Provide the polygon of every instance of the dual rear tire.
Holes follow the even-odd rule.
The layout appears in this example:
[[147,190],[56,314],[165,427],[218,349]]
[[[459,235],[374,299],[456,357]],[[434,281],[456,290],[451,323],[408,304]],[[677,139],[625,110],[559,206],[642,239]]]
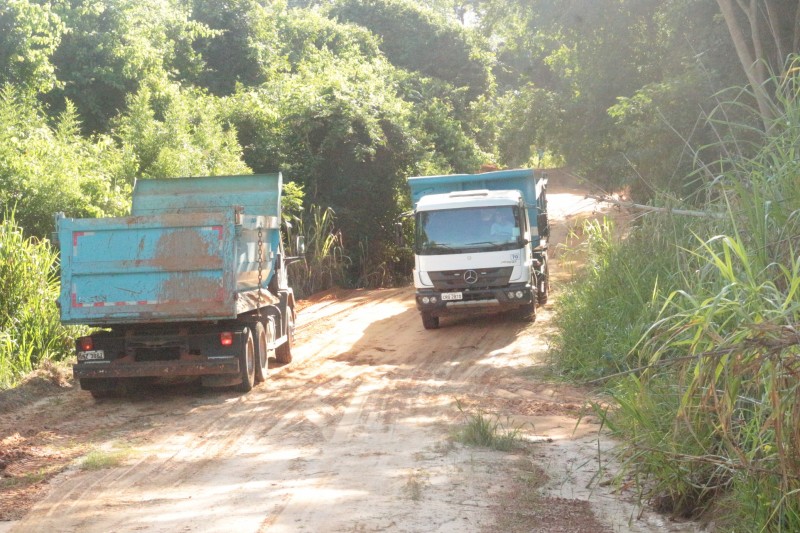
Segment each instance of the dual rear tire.
[[289,364],[292,360],[292,347],[294,342],[295,328],[295,313],[293,307],[287,307],[287,320],[286,335],[287,339],[285,343],[278,347],[275,352],[275,356],[278,363],[282,365]]
[[[240,392],[249,392],[253,387],[256,381],[257,351],[256,344],[250,327],[245,327],[242,332],[242,344],[238,355],[241,383],[237,388]],[[257,325],[252,329],[257,330]]]
[[268,348],[274,341],[276,337],[275,326],[272,320],[253,322],[243,329],[242,333],[243,337],[241,350],[238,355],[241,383],[237,388],[240,392],[249,392],[255,384],[265,381],[268,375],[269,358],[274,356],[279,364],[289,364],[292,360],[292,346],[294,342],[295,326],[295,315],[293,307],[289,307],[288,312],[286,332],[287,340],[283,344],[273,351]]
[[274,327],[272,321],[267,321],[266,326],[261,321],[254,324],[255,341],[257,349],[255,371],[255,382],[260,383],[265,381],[268,375],[268,362],[271,354],[268,348],[269,344],[274,340]]

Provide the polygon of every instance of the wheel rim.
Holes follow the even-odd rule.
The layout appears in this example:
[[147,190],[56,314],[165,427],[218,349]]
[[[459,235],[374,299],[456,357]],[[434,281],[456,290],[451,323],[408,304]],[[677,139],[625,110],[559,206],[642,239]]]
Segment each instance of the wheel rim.
[[256,342],[258,346],[257,352],[255,356],[256,361],[255,376],[255,382],[259,383],[265,381],[268,373],[268,361],[269,355],[267,351],[268,339],[267,331],[262,323],[258,322],[255,325]]
[[295,328],[295,316],[293,308],[292,308],[289,314],[289,318],[287,332],[287,340],[292,346],[294,342]]
[[246,361],[248,376],[254,372],[255,368],[255,349],[253,340],[251,335],[247,341],[246,350]]
[[259,336],[259,365],[262,369],[266,369],[268,364],[267,341],[267,337],[265,331],[262,329]]

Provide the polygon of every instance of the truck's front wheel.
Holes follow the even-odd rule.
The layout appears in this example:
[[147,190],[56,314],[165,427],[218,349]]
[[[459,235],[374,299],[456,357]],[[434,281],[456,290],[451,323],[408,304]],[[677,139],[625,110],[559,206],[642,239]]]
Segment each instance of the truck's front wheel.
[[239,362],[241,382],[237,389],[242,392],[248,392],[253,388],[255,381],[256,353],[254,340],[251,332],[249,328],[245,328],[242,332],[243,338],[242,346],[239,355]]
[[280,364],[289,364],[292,360],[292,346],[294,341],[295,325],[295,315],[293,307],[287,307],[286,342],[276,348],[276,361]]
[[536,305],[535,300],[532,303],[524,305],[516,309],[516,316],[519,320],[528,322],[526,321],[534,322],[536,319]]
[[437,329],[439,326],[439,316],[434,316],[429,312],[422,312],[421,315],[424,328],[428,330],[433,329]]

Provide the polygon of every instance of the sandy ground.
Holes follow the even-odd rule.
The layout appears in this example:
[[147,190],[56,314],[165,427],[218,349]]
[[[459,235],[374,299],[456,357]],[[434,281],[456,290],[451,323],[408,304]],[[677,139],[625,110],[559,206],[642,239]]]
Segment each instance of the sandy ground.
[[[552,333],[551,304],[539,309],[536,323],[519,322],[502,315],[443,320],[440,330],[425,331],[413,302],[413,288],[328,293],[311,300],[299,315],[294,363],[272,368],[269,379],[247,394],[203,390],[191,385],[152,389],[127,398],[96,401],[54,372],[0,398],[0,532],[56,531],[61,532],[472,532],[687,532],[700,530],[694,525],[674,522],[637,505],[634,496],[609,483],[617,467],[609,451],[613,445],[584,406],[591,397],[585,389],[545,380],[547,342]],[[575,256],[554,245],[565,240],[570,225],[596,208],[580,191],[552,179],[549,195],[553,232],[552,242],[553,298],[574,267]],[[521,444],[509,452],[465,446],[454,436],[460,427],[477,416],[517,433]]]

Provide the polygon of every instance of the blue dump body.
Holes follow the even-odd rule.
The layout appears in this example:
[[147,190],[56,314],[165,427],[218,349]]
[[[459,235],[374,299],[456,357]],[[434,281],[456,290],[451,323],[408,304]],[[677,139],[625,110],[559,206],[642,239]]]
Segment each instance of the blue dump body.
[[282,178],[279,174],[139,180],[134,187],[131,217],[84,219],[58,218],[57,235],[61,252],[61,291],[59,299],[62,323],[69,324],[112,325],[230,319],[263,305],[271,296],[265,290],[275,271],[275,258],[280,249],[280,199]]
[[431,176],[413,177],[408,178],[411,194],[412,203],[415,207],[421,197],[432,194],[443,194],[457,191],[480,190],[517,190],[521,192],[526,202],[530,223],[537,226],[538,215],[547,213],[545,189],[547,181],[541,172],[538,178],[532,169],[515,169],[473,174],[462,174]]

